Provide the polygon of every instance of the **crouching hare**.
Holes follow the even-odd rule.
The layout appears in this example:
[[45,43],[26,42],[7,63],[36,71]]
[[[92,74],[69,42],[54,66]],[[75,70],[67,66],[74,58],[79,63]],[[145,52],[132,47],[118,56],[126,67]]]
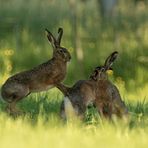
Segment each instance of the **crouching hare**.
[[112,71],[112,68],[111,67],[114,61],[117,57],[118,56],[118,52],[113,52],[106,60],[103,66],[100,66],[96,67],[96,68],[91,76],[91,78],[95,80],[97,83],[97,90],[95,102],[94,102],[101,116],[105,117],[110,118],[113,116],[111,115],[115,115],[120,118],[125,117],[125,118],[128,117],[128,110],[121,98],[119,91],[115,85],[111,83],[108,79],[107,73],[106,72],[111,69]]
[[61,83],[57,85],[57,88],[61,90],[65,96],[64,100],[61,105],[61,115],[63,118],[67,118],[67,111],[69,110],[74,114],[82,119],[84,118],[84,114],[88,105],[90,104],[94,104],[97,108],[98,111],[102,117],[110,118],[114,114],[119,117],[121,117],[128,114],[128,111],[124,103],[121,99],[119,92],[115,85],[114,85],[108,80],[106,72],[107,70],[111,69],[111,67],[118,54],[117,52],[113,52],[106,60],[104,65],[100,66],[95,69],[90,77],[90,79],[86,80],[80,80],[77,82],[71,87],[70,88],[62,84]]
[[31,93],[34,92],[44,91],[54,87],[56,83],[63,81],[66,75],[66,66],[68,61],[70,61],[71,57],[71,56],[67,49],[60,46],[61,40],[63,33],[63,29],[59,27],[58,32],[58,37],[56,38],[53,36],[51,32],[46,29],[47,35],[47,37],[52,46],[53,50],[53,55],[51,59],[44,63],[30,70],[24,71],[16,74],[7,79],[5,83],[4,83],[2,87],[1,92],[2,97],[8,104],[7,108],[10,113],[16,113],[18,112],[16,108],[16,103]]

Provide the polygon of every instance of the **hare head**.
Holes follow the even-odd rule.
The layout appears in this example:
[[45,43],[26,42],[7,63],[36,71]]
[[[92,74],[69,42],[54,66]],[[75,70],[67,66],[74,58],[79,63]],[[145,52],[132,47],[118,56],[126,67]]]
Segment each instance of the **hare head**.
[[71,57],[70,53],[69,52],[66,48],[62,47],[61,48],[60,42],[61,44],[61,40],[63,33],[63,29],[61,28],[58,29],[58,34],[57,38],[54,37],[51,32],[47,29],[44,30],[47,32],[47,37],[53,48],[53,58],[59,59],[64,61],[66,62],[70,61]]
[[106,71],[108,70],[112,70],[111,66],[112,66],[113,63],[117,57],[118,53],[117,51],[116,51],[112,53],[106,60],[103,66],[100,66],[96,67],[93,73],[90,77],[92,79],[96,81],[103,80],[107,79],[107,75]]

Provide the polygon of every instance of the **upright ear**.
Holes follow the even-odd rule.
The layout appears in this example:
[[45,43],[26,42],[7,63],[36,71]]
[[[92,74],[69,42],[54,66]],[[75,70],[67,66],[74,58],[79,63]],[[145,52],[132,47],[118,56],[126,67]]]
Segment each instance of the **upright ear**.
[[59,28],[58,31],[57,44],[60,45],[62,36],[63,34],[63,29],[61,28]]
[[105,69],[106,70],[110,69],[113,63],[117,57],[118,56],[118,52],[116,51],[112,53],[106,60],[104,65]]
[[54,49],[56,49],[56,40],[52,34],[48,29],[45,29],[45,30],[47,33],[47,37],[53,48]]

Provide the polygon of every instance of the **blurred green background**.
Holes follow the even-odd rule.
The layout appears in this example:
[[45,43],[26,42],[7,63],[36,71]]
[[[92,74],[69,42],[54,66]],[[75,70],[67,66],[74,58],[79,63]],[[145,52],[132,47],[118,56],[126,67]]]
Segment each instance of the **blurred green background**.
[[142,99],[147,97],[148,87],[147,82],[148,84],[148,6],[147,0],[132,0],[128,1],[122,0],[0,0],[0,85],[11,75],[17,72],[31,68],[51,58],[52,54],[52,48],[47,39],[44,31],[46,27],[56,36],[58,27],[63,27],[64,33],[62,40],[62,46],[66,47],[71,53],[72,59],[68,66],[68,72],[64,84],[71,85],[80,79],[87,79],[94,68],[104,63],[105,58],[113,51],[115,50],[119,51],[119,57],[113,66],[114,71],[113,76],[110,76],[120,89],[132,94],[141,93]]
[[47,39],[44,28],[48,28],[55,36],[59,27],[63,27],[64,33],[62,40],[62,46],[66,47],[70,52],[72,56],[72,60],[68,65],[68,72],[63,84],[72,85],[78,80],[83,79],[87,79],[95,67],[103,64],[106,57],[116,49],[119,53],[119,57],[113,65],[114,73],[108,77],[119,87],[120,93],[128,108],[131,120],[128,125],[118,121],[113,124],[112,122],[102,122],[95,108],[89,108],[86,113],[86,120],[84,124],[80,125],[76,122],[63,122],[59,117],[60,106],[63,96],[59,90],[55,89],[50,90],[44,93],[35,93],[22,100],[18,105],[25,114],[16,118],[11,117],[5,113],[5,103],[0,102],[0,148],[30,148],[39,148],[43,147],[62,148],[70,148],[83,147],[88,148],[97,147],[116,148],[119,144],[121,148],[147,148],[148,146],[148,81],[148,0],[0,0],[0,86],[4,83],[9,76],[21,71],[29,69],[50,59],[52,55],[52,48]]

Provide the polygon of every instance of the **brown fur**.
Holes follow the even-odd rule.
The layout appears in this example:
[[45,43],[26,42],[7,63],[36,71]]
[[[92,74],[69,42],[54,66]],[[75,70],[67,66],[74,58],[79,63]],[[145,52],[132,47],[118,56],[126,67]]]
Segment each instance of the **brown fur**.
[[[64,95],[68,97],[72,104],[72,105],[74,108],[76,115],[80,116],[82,119],[84,115],[85,110],[86,112],[87,105],[88,105],[94,102],[96,97],[96,90],[97,86],[96,88],[97,83],[93,80],[89,79],[91,80],[81,80],[77,82],[70,88],[69,88],[62,84],[61,83],[57,85],[57,88],[62,91]],[[61,115],[62,117],[66,117],[66,115],[62,115],[66,113],[64,111],[65,109],[65,105],[64,100],[61,105]]]
[[49,40],[53,48],[53,58],[44,63],[30,70],[25,71],[14,75],[7,79],[3,86],[2,87],[1,92],[3,99],[9,103],[9,108],[8,108],[10,112],[16,112],[15,106],[16,102],[22,99],[26,96],[33,92],[45,91],[55,86],[56,83],[59,83],[64,80],[66,73],[66,68],[67,63],[71,58],[70,54],[67,49],[60,46],[61,39],[62,37],[63,31],[60,27],[58,32],[59,34],[57,39],[55,39],[53,35],[46,29],[47,33],[48,40]]
[[[98,111],[102,117],[104,117],[111,118],[113,114],[118,115],[116,116],[121,117],[128,114],[128,111],[124,103],[121,99],[119,92],[115,85],[112,84],[107,78],[107,76],[106,71],[111,68],[111,66],[117,55],[117,52],[113,52],[107,59],[104,65],[105,66],[98,67],[95,69],[89,80],[81,80],[77,82],[70,88],[69,88],[62,84],[58,84],[57,87],[62,91],[64,95],[68,97],[72,104],[74,108],[75,112],[78,116],[84,117],[84,114],[88,105],[92,103],[93,104],[97,107]],[[64,111],[64,103],[62,103],[61,108],[61,112],[63,115]]]

